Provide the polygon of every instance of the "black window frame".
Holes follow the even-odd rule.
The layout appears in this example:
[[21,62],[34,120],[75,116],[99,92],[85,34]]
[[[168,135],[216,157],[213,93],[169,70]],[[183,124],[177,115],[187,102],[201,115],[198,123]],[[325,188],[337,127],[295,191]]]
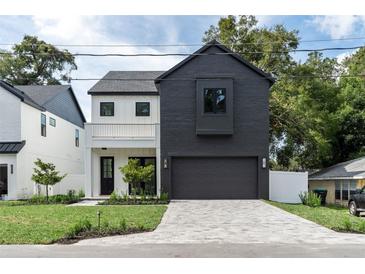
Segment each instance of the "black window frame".
[[[221,114],[226,114],[227,112],[227,92],[226,88],[204,88],[203,91],[203,110],[204,114],[214,114],[212,115]],[[212,110],[213,111],[209,111],[207,110],[206,97],[207,96],[206,94],[207,91],[213,91]],[[218,104],[216,104],[216,100],[219,95],[218,95],[217,91],[222,91],[224,96],[224,107],[223,112],[218,106]]]
[[[49,125],[53,127],[56,127],[56,119],[55,118],[49,117]],[[52,123],[53,121],[54,123],[55,124]]]
[[[41,136],[46,137],[47,135],[47,118],[45,114],[43,113],[41,113]],[[43,123],[43,119],[44,117],[44,121]]]
[[[149,117],[151,112],[151,106],[150,102],[136,102],[135,105],[135,115],[138,117]],[[138,108],[137,106],[141,104],[147,104],[148,106],[148,112],[149,113],[145,114],[142,112],[138,112]]]
[[80,134],[79,129],[75,129],[75,146],[78,147],[79,147],[80,143]]
[[[115,107],[114,102],[100,102],[100,116],[103,117],[110,117],[114,116],[115,111]],[[103,106],[107,106],[105,105],[111,105],[112,107],[112,113],[109,115],[105,114],[105,112],[103,112]]]

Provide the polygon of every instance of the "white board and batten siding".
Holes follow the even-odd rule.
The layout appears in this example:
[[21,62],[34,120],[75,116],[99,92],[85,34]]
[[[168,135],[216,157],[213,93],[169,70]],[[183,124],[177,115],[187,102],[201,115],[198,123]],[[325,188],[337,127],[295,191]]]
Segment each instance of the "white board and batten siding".
[[308,191],[308,172],[297,172],[275,171],[270,171],[269,179],[270,183],[270,195],[269,197],[271,201],[274,201],[286,203],[302,203],[299,197],[299,193],[302,192]]
[[[159,96],[149,95],[126,95],[120,96],[106,95],[101,96],[92,96],[92,123],[111,124],[154,124],[159,123],[160,115]],[[100,117],[100,102],[114,102],[114,116]],[[136,102],[150,102],[150,116],[136,116],[135,113]]]

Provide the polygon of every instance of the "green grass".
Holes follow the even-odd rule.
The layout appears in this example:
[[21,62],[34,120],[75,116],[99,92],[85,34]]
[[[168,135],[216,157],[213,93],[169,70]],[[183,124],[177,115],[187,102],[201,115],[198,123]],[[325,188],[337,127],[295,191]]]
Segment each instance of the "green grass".
[[155,229],[160,222],[163,215],[167,207],[165,206],[85,206],[68,207],[64,205],[29,205],[7,206],[1,201],[0,212],[0,244],[49,244],[61,239],[79,222],[83,219],[90,221],[93,227],[97,228],[97,211],[101,211],[101,224],[118,228],[124,218],[128,228],[141,228],[146,231]]
[[1,200],[0,203],[0,207],[3,206],[14,206],[25,205],[30,204],[26,201],[17,200],[11,201],[11,200],[9,201]]
[[286,204],[277,202],[269,201],[265,201],[272,205],[299,216],[336,231],[347,232],[365,233],[365,218],[361,217],[356,217],[349,214],[347,208],[338,206],[331,206],[311,207],[300,204]]

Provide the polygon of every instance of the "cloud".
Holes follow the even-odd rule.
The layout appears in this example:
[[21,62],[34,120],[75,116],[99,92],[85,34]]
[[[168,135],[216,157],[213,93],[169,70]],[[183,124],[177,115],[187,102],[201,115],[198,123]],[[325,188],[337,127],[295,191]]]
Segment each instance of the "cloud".
[[[57,44],[140,44],[140,41],[132,41],[125,35],[116,35],[115,29],[111,32],[108,27],[111,21],[108,17],[92,16],[65,16],[55,17],[33,16],[32,18],[36,29],[37,35],[42,39],[50,43]],[[71,74],[73,78],[102,78],[109,70],[167,70],[179,62],[182,58],[174,56],[166,57],[76,57],[76,63],[79,69]],[[151,36],[159,25],[163,26],[163,32],[160,36],[165,37],[166,41],[159,42],[169,44],[178,43],[178,33],[173,23],[166,18],[162,17],[160,19],[156,18],[148,18],[144,24],[144,28],[139,29],[141,37]],[[97,48],[91,47],[66,47],[70,52],[107,53],[121,53],[132,54],[148,52],[157,54],[162,53],[164,49],[148,47],[123,47],[119,48],[111,47],[101,47]],[[71,83],[88,121],[90,121],[91,113],[91,101],[87,91],[94,85],[96,81],[75,81]],[[115,16],[112,20],[119,20]]]
[[340,54],[336,56],[338,62],[341,63],[347,58],[351,56],[356,53],[357,50],[356,50],[349,52],[345,52]]
[[359,27],[364,28],[365,26],[365,16],[335,16],[329,15],[327,16],[315,16],[310,22],[312,25],[317,26],[320,32],[329,34],[331,38],[336,39],[351,36]]

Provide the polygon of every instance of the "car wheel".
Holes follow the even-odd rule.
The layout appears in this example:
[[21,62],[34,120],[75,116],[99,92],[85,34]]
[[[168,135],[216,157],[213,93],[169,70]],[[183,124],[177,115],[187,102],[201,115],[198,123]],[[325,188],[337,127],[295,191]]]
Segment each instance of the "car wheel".
[[352,200],[349,204],[349,210],[350,214],[354,215],[355,216],[359,216],[360,214],[361,213],[357,211],[357,207],[355,202],[353,201]]

